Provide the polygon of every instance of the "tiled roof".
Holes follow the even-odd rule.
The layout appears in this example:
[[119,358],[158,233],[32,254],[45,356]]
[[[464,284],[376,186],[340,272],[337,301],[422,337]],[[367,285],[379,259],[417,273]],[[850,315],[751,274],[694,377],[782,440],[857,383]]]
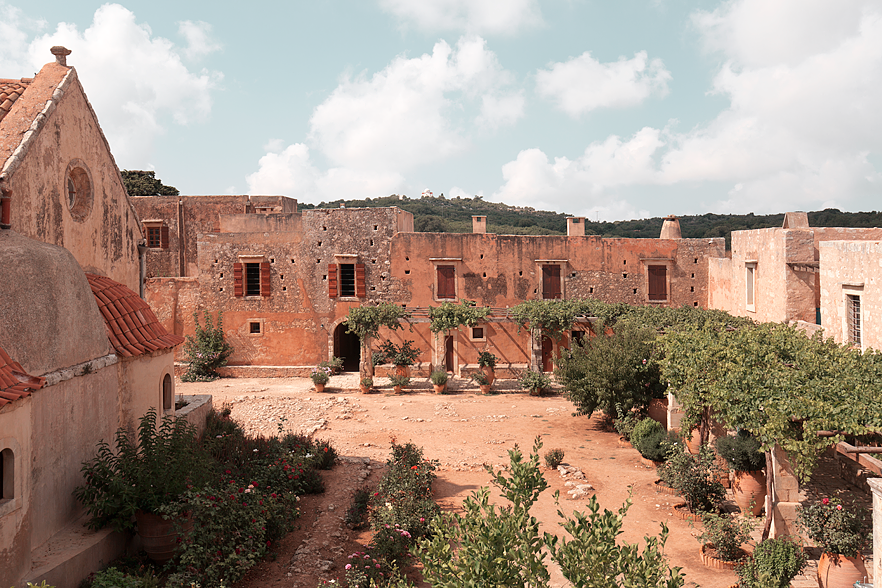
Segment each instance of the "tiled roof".
[[109,339],[119,355],[125,357],[132,357],[163,349],[170,349],[184,342],[184,337],[168,333],[158,320],[149,305],[134,292],[125,286],[109,278],[86,273],[86,275],[100,311],[104,319]]
[[11,79],[0,79],[0,121],[9,112],[17,99],[23,94],[27,87],[33,80],[33,78],[22,78],[17,80]]
[[26,373],[20,364],[12,360],[8,354],[0,347],[0,408],[9,403],[26,396],[42,387],[45,382],[45,378],[32,376]]

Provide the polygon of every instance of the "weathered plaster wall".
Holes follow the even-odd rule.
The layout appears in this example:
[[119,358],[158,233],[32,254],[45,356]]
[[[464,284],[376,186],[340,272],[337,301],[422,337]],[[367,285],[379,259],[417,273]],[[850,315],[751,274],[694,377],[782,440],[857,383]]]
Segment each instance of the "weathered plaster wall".
[[[122,358],[118,364],[119,374],[119,391],[118,395],[119,413],[119,425],[134,433],[137,428],[138,420],[151,408],[155,408],[160,417],[164,414],[174,414],[174,353],[169,349],[131,358]],[[171,410],[163,411],[162,384],[165,374],[171,375],[173,393]]]
[[738,314],[733,312],[736,306],[734,295],[732,260],[731,258],[708,258],[708,307],[716,309],[724,309],[734,314]]
[[822,324],[826,336],[831,336],[839,343],[847,342],[847,330],[845,320],[845,299],[846,293],[859,295],[861,299],[862,317],[861,327],[862,333],[862,348],[882,349],[882,244],[878,241],[828,241],[820,243],[821,310]]
[[[139,290],[139,275],[137,243],[142,237],[136,216],[128,200],[115,163],[94,114],[78,81],[74,80],[67,88],[45,125],[30,146],[21,164],[6,183],[12,190],[11,223],[13,229],[24,235],[46,242],[62,246],[71,251],[85,271],[108,276],[135,291]],[[67,170],[72,161],[77,161],[87,169],[92,189],[92,202],[88,213],[81,219],[72,216],[67,203]],[[51,63],[42,69],[59,68],[67,73],[68,69]],[[40,88],[29,88],[21,100],[31,91]]]

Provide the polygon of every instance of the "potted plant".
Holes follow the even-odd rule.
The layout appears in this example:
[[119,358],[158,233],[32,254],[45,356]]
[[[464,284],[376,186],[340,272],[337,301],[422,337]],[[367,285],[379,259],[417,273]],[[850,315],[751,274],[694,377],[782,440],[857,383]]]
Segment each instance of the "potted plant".
[[495,379],[495,366],[497,361],[497,357],[489,351],[483,351],[478,354],[478,360],[477,358],[478,365],[486,376],[487,376],[488,384],[491,385]]
[[818,565],[818,574],[822,588],[833,588],[837,586],[850,586],[856,581],[862,581],[867,572],[860,551],[866,544],[870,536],[864,516],[854,504],[846,508],[838,499],[823,498],[820,502],[798,506],[797,523],[823,552]]
[[360,379],[360,383],[359,387],[361,392],[365,394],[369,393],[373,385],[373,378],[369,376],[365,376]]
[[543,390],[551,385],[551,378],[544,373],[532,370],[527,370],[519,377],[518,382],[523,389],[528,390],[531,396],[540,396]]
[[325,386],[330,379],[331,369],[330,367],[317,367],[312,369],[310,377],[314,383],[317,392],[323,392]]
[[332,356],[330,360],[323,361],[319,363],[319,367],[327,367],[331,369],[331,375],[337,375],[342,373],[343,369],[344,359],[336,356]]
[[[210,473],[209,459],[197,447],[196,428],[185,420],[169,415],[162,418],[157,428],[157,409],[152,408],[140,418],[135,439],[123,428],[116,430],[114,450],[104,440],[99,443],[97,456],[92,460],[84,463],[81,469],[85,483],[73,492],[90,516],[88,527],[95,530],[109,525],[118,531],[137,529],[144,542],[145,551],[157,562],[164,562],[171,558],[176,548],[178,536],[174,521],[165,520],[158,514],[160,508],[178,502],[189,488],[201,488],[208,482]],[[180,525],[186,530],[191,524],[186,515]]]
[[405,375],[393,374],[389,376],[390,382],[391,383],[396,394],[400,394],[402,391],[402,389],[408,385],[410,381],[410,377]]
[[408,373],[407,367],[413,365],[418,358],[421,352],[419,348],[413,346],[414,341],[410,340],[406,340],[400,345],[396,345],[390,341],[386,341],[380,348],[381,353],[396,366],[396,374],[407,377]]
[[705,566],[720,569],[734,569],[738,563],[744,560],[748,554],[740,547],[752,539],[750,535],[754,525],[751,519],[743,517],[738,517],[727,514],[704,513],[702,517],[703,531],[698,537],[700,544],[700,557]]
[[442,370],[434,370],[430,375],[430,379],[433,385],[434,390],[436,394],[441,394],[445,392],[448,379],[448,375],[446,371]]
[[[725,489],[718,480],[715,474],[716,465],[714,452],[709,445],[703,445],[697,455],[678,450],[671,451],[668,459],[658,470],[661,479],[677,491],[686,500],[682,508],[691,513],[708,512],[718,511],[720,505],[725,498]],[[681,518],[685,518],[685,513],[675,505],[675,511]]]
[[739,588],[788,588],[794,577],[801,572],[807,562],[807,558],[801,545],[787,538],[776,538],[763,541],[757,545],[750,557],[735,569],[740,579]]
[[490,381],[486,374],[482,371],[478,371],[471,374],[471,378],[480,387],[482,394],[488,394],[491,388]]
[[751,512],[755,516],[759,515],[764,506],[766,493],[766,476],[763,470],[766,464],[765,455],[760,449],[760,443],[755,438],[745,431],[739,431],[736,435],[719,437],[715,443],[717,452],[727,463],[730,469],[734,470],[734,482],[732,488],[735,501],[743,513]]

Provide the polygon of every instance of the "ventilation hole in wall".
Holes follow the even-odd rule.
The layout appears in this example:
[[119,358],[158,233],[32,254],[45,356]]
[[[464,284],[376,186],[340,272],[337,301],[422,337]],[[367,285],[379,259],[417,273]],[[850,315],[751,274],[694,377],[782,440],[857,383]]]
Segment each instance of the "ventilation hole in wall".
[[381,280],[383,280],[383,282],[386,278],[386,276],[381,276]]
[[405,261],[409,261],[409,257],[407,255],[405,258]]
[[280,274],[280,280],[284,280],[284,275],[282,274]]
[[316,263],[319,264],[321,263],[321,260],[320,259],[316,259]]
[[520,277],[521,276],[523,275],[523,271],[520,271],[518,272]]
[[323,281],[326,281],[327,279],[327,275],[323,275],[322,278]]
[[698,306],[698,302],[696,300],[693,304],[694,307],[697,307]]
[[327,231],[327,227],[326,226],[322,226],[322,229],[323,231]]
[[401,308],[407,308],[407,305],[405,304],[400,305],[403,307]]
[[295,259],[292,258],[291,261],[292,265],[293,264],[295,263]]
[[698,262],[698,258],[694,258],[694,263],[697,264]]
[[576,272],[572,272],[571,274],[571,278],[575,278],[576,276]]
[[270,263],[275,263],[275,259],[274,258],[270,258]]
[[377,262],[377,260],[376,259],[372,259],[371,262],[372,264],[376,264]]
[[623,275],[622,273],[623,279],[627,279],[628,274],[627,273],[623,273]]
[[218,263],[218,259],[215,259],[214,262],[216,264]]
[[486,278],[487,276],[485,271],[482,275],[483,278]]
[[593,294],[594,292],[594,287],[589,287],[589,294]]
[[695,278],[695,274],[693,272],[691,275],[691,278],[695,279],[693,278]]
[[637,288],[634,288],[633,290],[633,294],[637,294]]
[[223,286],[222,288],[221,286],[219,289],[220,292],[223,292],[224,290]]
[[482,254],[480,254],[480,259],[483,259],[484,257],[484,255]]
[[627,260],[623,260],[623,265],[626,265],[627,264]]
[[373,228],[373,230],[377,231],[378,229],[378,225],[374,225]]
[[410,274],[410,270],[406,270],[404,271],[405,275],[409,275]]
[[534,294],[535,294],[539,291],[537,289],[534,289]]
[[371,286],[370,289],[370,291],[374,291],[377,289],[373,286]]
[[321,247],[323,242],[322,241],[318,241],[317,246]]
[[287,291],[287,287],[285,286],[283,286],[282,289],[282,291]]
[[374,244],[374,242],[372,238],[369,243],[370,243],[370,246],[373,246]]
[[690,289],[691,293],[692,292],[696,291],[694,289],[694,287],[693,285]]
[[222,271],[219,276],[221,278],[225,277],[224,276],[224,274]]

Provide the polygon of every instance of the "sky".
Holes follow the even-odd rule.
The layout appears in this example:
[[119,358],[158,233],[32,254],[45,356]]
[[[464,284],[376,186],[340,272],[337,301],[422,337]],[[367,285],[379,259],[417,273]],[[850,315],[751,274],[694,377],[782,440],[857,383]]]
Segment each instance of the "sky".
[[233,5],[202,1],[135,0],[118,3],[48,0],[0,0],[0,78],[30,77],[52,58],[50,46],[65,45],[121,169],[148,169],[184,194],[281,194],[309,203],[400,194],[416,199],[426,190],[449,197],[471,197],[610,221],[675,214],[768,213],[833,207],[848,211],[882,210],[882,0],[640,0],[341,0],[264,2]]

